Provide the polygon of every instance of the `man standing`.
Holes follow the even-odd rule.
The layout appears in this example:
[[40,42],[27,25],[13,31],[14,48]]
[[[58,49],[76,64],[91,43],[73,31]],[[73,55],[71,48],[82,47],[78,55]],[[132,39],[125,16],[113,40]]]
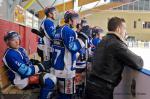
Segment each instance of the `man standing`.
[[83,93],[85,88],[86,70],[87,66],[86,68],[87,63],[88,51],[87,52],[88,48],[89,39],[88,37],[85,33],[81,32],[82,27],[81,24],[77,24],[76,29],[77,27],[76,33],[77,31],[78,39],[82,40],[85,45],[85,48],[82,49],[85,49],[79,52],[79,57],[77,58],[76,69],[76,75],[75,79],[76,83],[76,93],[79,98],[82,98],[83,97]]
[[94,56],[92,70],[87,80],[86,95],[85,99],[113,99],[113,94],[114,88],[118,85],[121,80],[121,75],[123,71],[124,67],[124,66],[128,66],[134,69],[138,70],[142,69],[143,63],[143,62],[142,58],[138,56],[128,49],[127,45],[124,42],[125,39],[127,34],[126,29],[126,24],[124,19],[116,17],[114,17],[110,19],[108,23],[108,29],[109,31],[107,35],[103,38],[101,42],[97,47],[96,52],[95,50]]
[[49,7],[44,9],[46,10],[45,11],[46,19],[43,20],[40,27],[40,32],[41,32],[43,36],[44,35],[43,39],[42,37],[39,37],[38,43],[38,47],[37,49],[38,53],[41,58],[42,61],[50,61],[51,46],[52,40],[54,36],[56,29],[56,25],[54,21],[55,21],[56,17],[56,11],[55,7]]
[[61,26],[57,31],[53,40],[53,53],[52,58],[53,66],[55,70],[55,74],[57,78],[58,82],[59,94],[60,92],[58,99],[72,99],[73,96],[75,92],[75,74],[76,64],[77,56],[77,52],[80,52],[85,45],[81,40],[77,38],[77,34],[72,28],[76,26],[78,21],[79,17],[78,13],[75,12],[71,10],[70,10],[66,12],[64,16],[65,25]]

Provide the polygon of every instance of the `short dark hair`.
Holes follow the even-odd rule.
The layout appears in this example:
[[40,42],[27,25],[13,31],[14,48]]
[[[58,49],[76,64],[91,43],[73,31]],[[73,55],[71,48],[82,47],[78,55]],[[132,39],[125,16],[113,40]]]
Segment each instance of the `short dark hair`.
[[108,31],[116,31],[117,27],[119,26],[124,22],[126,21],[122,18],[116,17],[112,17],[108,22]]
[[55,7],[51,7],[49,8],[45,8],[45,11],[44,11],[47,18],[49,15],[49,13],[52,13],[57,10],[56,9]]

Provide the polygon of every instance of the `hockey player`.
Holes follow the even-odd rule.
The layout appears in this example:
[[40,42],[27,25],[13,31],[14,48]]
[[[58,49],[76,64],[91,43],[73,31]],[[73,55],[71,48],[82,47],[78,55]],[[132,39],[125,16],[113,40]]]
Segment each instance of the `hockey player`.
[[39,52],[38,54],[43,57],[41,57],[42,61],[50,61],[51,45],[53,37],[55,33],[56,27],[55,21],[56,17],[56,11],[55,7],[47,7],[49,8],[45,8],[45,11],[46,19],[43,20],[40,27],[40,32],[45,35],[43,38],[39,37],[38,43],[38,47],[37,51]]
[[91,29],[89,25],[88,24],[87,20],[84,18],[81,20],[81,27],[82,27],[80,31],[84,33],[88,36],[90,37]]
[[92,64],[91,63],[93,60],[93,54],[96,48],[102,39],[103,35],[104,35],[103,30],[99,27],[94,27],[92,28],[91,29],[91,33],[89,39],[90,37],[90,43],[89,44],[90,46],[88,50],[89,53],[87,54],[89,55],[88,58],[89,65],[88,66],[88,72],[92,71],[91,70]]
[[77,97],[78,97],[82,98],[85,85],[83,84],[85,84],[86,70],[87,69],[86,66],[88,64],[86,64],[88,53],[88,49],[89,39],[87,35],[85,33],[81,32],[82,27],[81,24],[77,24],[76,29],[77,27],[77,32],[76,30],[78,37],[78,39],[82,40],[84,42],[85,46],[86,47],[82,49],[85,49],[79,52],[79,57],[77,58],[76,69],[76,78],[75,76],[76,84],[76,91]]
[[100,42],[102,38],[103,34],[103,30],[101,28],[97,27],[93,27],[92,29],[92,33],[91,38],[92,36],[91,43],[91,51],[94,51],[97,46]]
[[71,10],[69,11],[67,11],[64,16],[65,25],[61,26],[57,31],[53,40],[53,53],[52,58],[53,66],[55,70],[55,74],[58,79],[57,78],[58,82],[59,94],[58,99],[72,99],[75,92],[75,71],[76,67],[77,53],[78,52],[82,51],[82,49],[85,45],[81,40],[77,38],[77,34],[72,28],[76,26],[78,21],[79,17],[78,13],[75,12]]
[[7,33],[5,37],[4,35],[4,40],[6,43],[8,47],[8,48],[5,53],[3,59],[3,61],[5,65],[8,69],[8,75],[11,82],[14,85],[20,89],[27,89],[33,86],[34,85],[41,85],[40,95],[40,99],[48,99],[50,98],[56,83],[56,77],[53,75],[49,73],[44,73],[45,69],[44,63],[40,63],[39,61],[32,59],[33,60],[29,60],[29,58],[24,48],[20,47],[20,36],[17,32],[11,31]]
[[45,34],[46,37],[50,39],[52,39],[55,33],[55,30],[56,26],[54,20],[55,22],[56,16],[56,12],[57,14],[55,7],[49,7],[51,8],[46,8],[45,10],[46,20],[45,18],[41,24],[40,31]]

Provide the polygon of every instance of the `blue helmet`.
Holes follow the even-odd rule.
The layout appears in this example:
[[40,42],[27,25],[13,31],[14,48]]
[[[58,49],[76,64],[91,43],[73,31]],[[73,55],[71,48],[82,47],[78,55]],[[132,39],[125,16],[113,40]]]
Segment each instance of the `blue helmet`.
[[11,39],[16,38],[16,39],[20,39],[20,37],[19,33],[18,33],[14,31],[11,31],[7,32],[7,33],[4,37],[4,41],[6,42]]

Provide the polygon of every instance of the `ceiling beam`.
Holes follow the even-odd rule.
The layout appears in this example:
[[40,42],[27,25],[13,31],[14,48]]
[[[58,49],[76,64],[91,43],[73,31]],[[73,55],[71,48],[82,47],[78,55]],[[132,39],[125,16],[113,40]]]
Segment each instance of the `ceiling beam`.
[[88,4],[94,2],[99,1],[101,0],[79,0],[78,2],[78,6],[80,6]]
[[111,10],[113,8],[118,7],[126,3],[120,2],[110,2],[112,3],[105,4],[92,9],[86,11],[80,12],[80,15],[83,17],[89,14],[93,15],[91,14],[94,13],[104,10]]
[[25,10],[29,8],[36,0],[30,0],[24,7]]

